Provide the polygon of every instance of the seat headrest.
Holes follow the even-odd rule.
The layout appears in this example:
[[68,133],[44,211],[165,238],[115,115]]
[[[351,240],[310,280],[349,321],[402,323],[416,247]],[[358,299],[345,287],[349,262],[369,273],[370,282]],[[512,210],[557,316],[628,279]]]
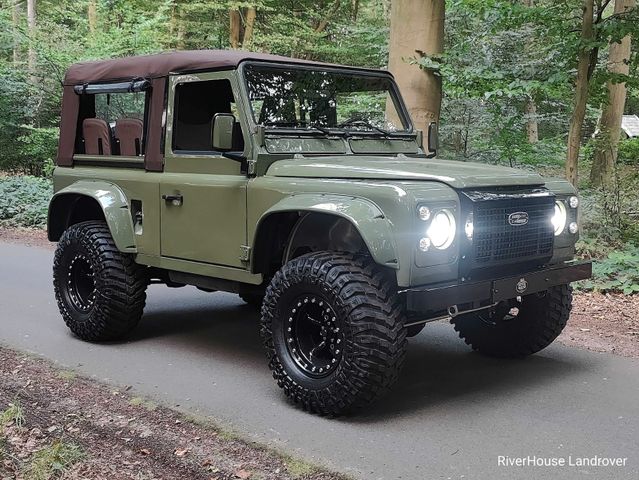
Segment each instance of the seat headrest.
[[85,153],[89,155],[112,155],[111,140],[111,133],[110,128],[106,121],[98,118],[88,118],[83,120],[82,128],[85,145]]
[[141,150],[143,133],[143,121],[136,118],[121,118],[116,121],[115,130],[115,137],[119,140],[120,148],[120,154],[126,156],[137,156],[141,154]]

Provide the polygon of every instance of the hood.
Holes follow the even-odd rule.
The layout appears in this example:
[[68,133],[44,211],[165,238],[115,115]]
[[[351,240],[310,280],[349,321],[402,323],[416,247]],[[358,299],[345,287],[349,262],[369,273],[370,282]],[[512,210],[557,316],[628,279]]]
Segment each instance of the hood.
[[351,179],[428,181],[437,181],[458,189],[481,187],[490,187],[520,185],[543,185],[544,181],[539,174],[516,169],[485,164],[436,159],[401,157],[350,156],[327,156],[280,160],[273,163],[267,171],[267,176],[286,177]]

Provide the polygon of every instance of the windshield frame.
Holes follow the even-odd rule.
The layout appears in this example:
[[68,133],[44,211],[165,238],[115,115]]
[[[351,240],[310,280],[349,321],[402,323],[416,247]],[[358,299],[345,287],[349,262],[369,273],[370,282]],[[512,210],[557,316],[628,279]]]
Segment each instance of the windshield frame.
[[[348,138],[365,137],[375,137],[402,138],[415,137],[416,133],[412,121],[394,78],[391,73],[383,70],[376,70],[354,67],[332,66],[312,63],[304,64],[300,63],[274,62],[248,60],[240,63],[237,70],[241,77],[240,87],[251,115],[247,116],[253,126],[259,126],[251,103],[246,75],[244,69],[249,66],[262,66],[283,69],[322,71],[370,77],[381,77],[389,80],[389,93],[399,116],[405,126],[403,131],[392,131],[385,135],[373,129],[369,130],[364,130],[329,127],[322,127],[331,132],[328,136],[335,137],[343,136],[346,131]],[[304,127],[284,127],[273,125],[262,125],[266,133],[285,135],[317,136],[321,132],[312,126]]]

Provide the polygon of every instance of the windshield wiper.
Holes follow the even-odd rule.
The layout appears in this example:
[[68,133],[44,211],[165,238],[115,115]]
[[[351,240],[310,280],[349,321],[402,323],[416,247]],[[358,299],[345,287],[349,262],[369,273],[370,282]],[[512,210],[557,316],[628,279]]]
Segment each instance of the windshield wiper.
[[388,131],[374,125],[368,121],[362,118],[353,118],[355,119],[350,119],[337,125],[338,128],[342,128],[353,125],[363,125],[382,134],[387,138],[391,137],[392,133]]
[[292,129],[297,130],[303,129],[307,131],[313,129],[324,134],[329,135],[343,135],[344,131],[338,132],[333,132],[329,129],[315,124],[309,124],[301,122],[274,121],[273,121],[264,124],[265,127],[273,126],[278,127],[288,127]]

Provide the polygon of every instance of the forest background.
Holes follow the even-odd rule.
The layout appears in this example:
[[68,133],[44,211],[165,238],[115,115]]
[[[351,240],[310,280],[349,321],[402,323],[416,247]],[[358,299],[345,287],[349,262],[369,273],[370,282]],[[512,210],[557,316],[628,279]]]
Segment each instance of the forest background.
[[163,0],[0,0],[0,226],[44,228],[51,189],[50,177],[57,146],[62,81],[66,68],[73,62],[183,49],[243,49],[350,65],[390,69],[398,81],[416,126],[424,129],[430,121],[440,122],[440,158],[498,164],[534,170],[546,176],[564,176],[581,188],[582,235],[578,247],[579,255],[597,259],[594,280],[582,283],[580,288],[628,294],[639,292],[639,138],[626,138],[621,129],[621,115],[639,115],[639,41],[639,17],[634,0],[323,0],[260,0],[256,2]]

